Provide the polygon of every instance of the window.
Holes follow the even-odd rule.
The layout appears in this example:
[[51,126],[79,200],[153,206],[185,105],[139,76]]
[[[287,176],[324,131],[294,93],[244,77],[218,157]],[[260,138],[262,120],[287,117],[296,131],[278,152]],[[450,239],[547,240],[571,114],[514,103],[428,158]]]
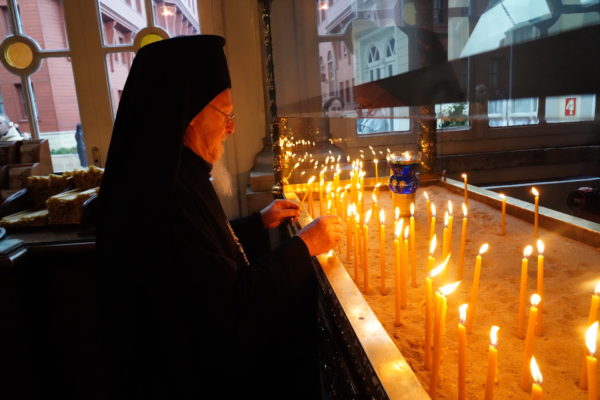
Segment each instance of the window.
[[22,85],[20,84],[15,84],[14,86],[16,91],[19,107],[18,114],[18,120],[21,121],[26,121],[27,119],[27,112],[25,96],[23,92]]
[[388,40],[386,46],[386,57],[393,57],[396,53],[395,44],[395,40],[396,39],[392,38]]
[[524,98],[522,99],[496,100],[488,102],[488,113],[489,127],[527,125],[538,124],[539,120],[538,115],[538,98]]

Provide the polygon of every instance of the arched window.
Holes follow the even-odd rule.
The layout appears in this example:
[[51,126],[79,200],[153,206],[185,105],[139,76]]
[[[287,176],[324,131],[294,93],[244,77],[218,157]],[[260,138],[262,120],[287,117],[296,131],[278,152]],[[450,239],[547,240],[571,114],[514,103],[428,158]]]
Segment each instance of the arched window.
[[372,46],[369,51],[368,58],[368,63],[374,63],[380,60],[380,54],[378,49],[374,46]]
[[385,55],[387,57],[391,57],[396,55],[396,48],[395,38],[390,38],[387,42],[386,46]]

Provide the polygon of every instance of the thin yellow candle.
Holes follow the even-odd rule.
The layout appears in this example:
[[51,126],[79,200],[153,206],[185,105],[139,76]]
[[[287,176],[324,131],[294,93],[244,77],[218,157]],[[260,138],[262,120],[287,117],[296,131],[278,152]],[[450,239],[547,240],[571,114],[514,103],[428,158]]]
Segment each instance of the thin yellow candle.
[[445,258],[448,254],[449,250],[448,233],[448,229],[449,215],[447,211],[444,214],[444,225],[442,239],[442,258]]
[[[595,287],[595,291],[593,295],[592,295],[587,324],[589,325],[598,319],[598,312],[600,301],[600,282],[598,282]],[[579,385],[581,389],[587,389],[587,370],[586,363],[587,349],[585,349],[584,353],[582,366],[580,376],[580,383]]]
[[448,253],[452,252],[452,247],[453,227],[453,219],[454,221],[453,214],[453,203],[449,199],[448,204],[448,216],[449,214],[448,221]]
[[434,254],[436,247],[437,242],[436,235],[434,235],[430,242],[429,253],[426,271],[429,272],[434,267],[435,263],[435,259]]
[[435,234],[436,216],[436,211],[435,204],[432,203],[431,206],[431,210],[430,229],[430,234],[429,236],[430,242]]
[[542,299],[538,307],[538,317],[535,332],[537,336],[543,336],[543,318],[544,292],[544,243],[538,239],[537,242],[538,257],[537,260],[537,292]]
[[447,296],[455,290],[461,282],[459,281],[448,285],[440,287],[436,293],[436,302],[434,330],[432,368],[430,378],[430,383],[429,394],[433,400],[437,399],[437,386],[439,379],[442,353],[443,339],[445,335],[446,328]]
[[534,196],[534,237],[536,240],[539,236],[539,193],[535,187],[533,187],[531,191]]
[[362,191],[358,191],[357,198],[358,209],[359,221],[362,222],[364,217],[364,208],[363,193]]
[[504,194],[500,194],[501,202],[501,234],[505,236],[506,230],[505,232],[506,222],[506,197]]
[[387,294],[386,286],[385,282],[386,278],[386,257],[385,250],[386,246],[385,219],[385,213],[384,209],[381,209],[379,214],[380,224],[380,278],[380,293],[383,295]]
[[394,267],[395,289],[395,296],[394,300],[395,308],[395,326],[401,326],[401,270],[400,264],[401,260],[400,245],[400,236],[402,231],[403,219],[396,222],[394,233]]
[[488,350],[488,360],[486,381],[485,392],[485,400],[492,400],[494,396],[494,392],[496,380],[497,362],[498,355],[497,350],[497,335],[500,328],[497,326],[492,326],[490,330],[490,344]]
[[401,295],[401,305],[404,310],[407,305],[408,279],[408,246],[409,226],[404,227],[404,239],[403,244],[401,250],[401,274],[402,278],[401,282],[402,286]]
[[360,241],[360,216],[357,211],[354,215],[354,224],[353,228],[354,236],[354,280],[357,285],[358,281],[358,275],[359,267],[361,259],[361,255],[360,248],[361,248]]
[[394,221],[397,222],[399,220],[400,216],[400,209],[399,207],[395,207],[395,211],[394,216],[395,217]]
[[369,245],[368,244],[369,240],[368,233],[368,223],[370,219],[371,215],[371,210],[368,210],[365,216],[362,235],[363,235],[363,253],[362,255],[363,259],[362,264],[364,276],[364,294],[369,293],[369,272],[368,253],[368,249]]
[[427,221],[430,221],[431,219],[431,203],[427,192],[425,191],[424,190],[423,194],[426,200],[426,207],[427,217]]
[[597,360],[595,356],[597,339],[598,325],[598,321],[596,321],[586,330],[586,345],[589,353],[586,357],[586,368],[588,379],[588,400],[598,400],[597,364]]
[[467,227],[467,207],[464,202],[462,205],[463,216],[461,233],[461,237],[459,251],[459,255],[457,263],[457,279],[461,280],[463,278],[464,264],[464,259],[466,243]]
[[375,174],[376,182],[378,182],[378,164],[379,160],[377,159],[375,159],[373,160],[375,169]]
[[314,182],[316,178],[315,176],[311,176],[308,181],[307,183],[308,189],[308,193],[309,211],[310,215],[314,218],[315,217],[314,210],[314,204],[312,190],[313,186],[313,182]]
[[466,329],[465,324],[468,304],[462,304],[459,308],[459,320],[457,332],[458,354],[458,400],[464,400],[466,397]]
[[411,215],[410,220],[410,235],[411,269],[411,276],[412,280],[411,285],[413,287],[417,287],[416,264],[416,242],[415,219],[414,217],[415,207],[414,203],[411,203],[410,208]]
[[378,200],[376,195],[375,192],[373,192],[371,198],[372,196],[372,207],[371,205],[372,214],[375,216],[377,216],[379,212],[378,207]]
[[543,390],[541,385],[543,380],[543,378],[536,361],[534,356],[532,356],[530,361],[530,365],[531,375],[534,381],[531,387],[531,395],[530,400],[543,400]]
[[479,253],[476,258],[473,281],[472,285],[470,301],[469,306],[469,312],[467,318],[467,333],[471,334],[473,327],[475,316],[477,302],[479,289],[479,284],[481,271],[482,259],[482,255],[489,249],[489,245],[486,243],[480,247]]
[[540,298],[538,294],[533,294],[531,297],[531,304],[528,321],[523,362],[521,374],[521,387],[523,390],[527,390],[529,386],[529,375],[527,366],[530,359],[533,354],[534,347],[535,327],[537,320],[538,309],[537,306],[540,302]]
[[517,332],[517,336],[522,339],[525,337],[525,315],[527,298],[527,290],[528,268],[528,258],[531,254],[533,250],[532,246],[529,245],[525,247],[521,264],[520,292],[519,301],[518,326]]
[[424,366],[428,371],[431,367],[432,361],[433,331],[434,323],[433,283],[433,278],[440,274],[445,268],[450,258],[447,258],[443,263],[436,267],[431,269],[428,273],[425,280],[425,331],[424,354]]
[[468,174],[464,173],[460,176],[463,178],[464,184],[464,203],[468,205],[468,190],[467,175]]
[[353,229],[352,231],[353,223],[353,208],[355,208],[354,204],[348,206],[348,209],[346,219],[346,261],[350,261],[353,245],[352,246],[353,234]]

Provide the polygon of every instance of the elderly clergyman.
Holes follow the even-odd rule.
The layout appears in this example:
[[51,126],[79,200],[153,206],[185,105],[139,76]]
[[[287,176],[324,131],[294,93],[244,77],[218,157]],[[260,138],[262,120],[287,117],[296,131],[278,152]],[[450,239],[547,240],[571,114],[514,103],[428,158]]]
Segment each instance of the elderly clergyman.
[[316,280],[310,257],[328,251],[341,238],[341,226],[337,217],[322,217],[312,222],[294,237],[273,250],[269,249],[267,230],[299,215],[298,205],[284,200],[275,201],[259,213],[231,221],[227,220],[210,180],[212,166],[223,154],[223,143],[234,131],[235,123],[230,80],[221,37],[202,35],[169,39],[145,46],[137,53],[123,92],[114,127],[99,198],[98,235],[98,288],[101,316],[103,365],[99,387],[104,397],[112,399],[225,399],[242,397],[248,399],[319,399],[316,333]]

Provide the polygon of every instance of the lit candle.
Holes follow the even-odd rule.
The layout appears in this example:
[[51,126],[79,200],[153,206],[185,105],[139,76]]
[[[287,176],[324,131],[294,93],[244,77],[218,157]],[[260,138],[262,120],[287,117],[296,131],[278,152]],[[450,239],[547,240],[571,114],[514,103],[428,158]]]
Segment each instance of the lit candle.
[[353,220],[353,210],[356,206],[353,204],[348,206],[347,214],[346,219],[346,257],[347,261],[350,261],[352,249],[353,248],[352,244],[353,234],[352,228]]
[[534,186],[531,190],[531,191],[534,196],[534,238],[538,239],[539,235],[539,193],[535,187]]
[[595,356],[598,325],[598,321],[596,321],[586,330],[586,345],[589,353],[586,357],[586,368],[588,379],[588,400],[597,400],[598,398],[597,366],[597,360]]
[[432,399],[437,399],[437,386],[439,379],[443,341],[445,334],[446,328],[447,296],[455,290],[461,282],[459,281],[448,285],[440,287],[436,293],[436,301],[434,331],[433,349],[432,368],[430,378],[430,384],[429,393]]
[[530,365],[531,375],[534,381],[531,387],[531,395],[530,400],[543,400],[543,390],[541,386],[543,379],[541,372],[538,366],[534,356],[531,357]]
[[381,209],[379,214],[380,224],[380,293],[383,295],[387,294],[385,283],[386,275],[386,258],[385,249],[386,245],[385,224],[385,213],[384,209]]
[[401,270],[400,264],[401,260],[400,245],[400,236],[402,232],[403,220],[398,220],[400,221],[396,221],[394,233],[394,267],[395,289],[395,326],[401,326]]
[[467,318],[467,333],[471,334],[474,322],[479,288],[479,284],[481,271],[482,259],[482,255],[488,250],[489,246],[486,242],[480,248],[479,253],[476,258],[475,268],[470,300],[469,307],[469,312]]
[[372,205],[371,210],[372,208],[372,214],[375,216],[377,216],[379,212],[378,209],[378,200],[376,195],[375,192],[372,192]]
[[416,241],[415,220],[414,215],[415,207],[414,203],[411,203],[410,208],[411,215],[410,220],[410,240],[411,262],[411,267],[412,287],[417,287],[416,266]]
[[430,242],[435,234],[436,216],[436,211],[435,204],[432,203],[431,206],[431,210],[430,229],[430,234],[429,236]]
[[397,222],[399,220],[400,216],[400,209],[399,207],[395,207],[394,217],[395,217],[394,221]]
[[426,271],[428,272],[434,267],[435,263],[435,259],[434,254],[436,247],[437,242],[436,235],[434,235],[430,242],[429,253]]
[[501,201],[502,205],[501,220],[501,234],[505,236],[506,216],[506,197],[504,194],[500,194]]
[[494,390],[496,381],[497,359],[498,356],[497,351],[497,335],[500,328],[497,326],[492,326],[490,330],[490,344],[488,350],[488,361],[486,382],[485,391],[485,400],[492,400],[494,396]]
[[466,329],[465,324],[468,307],[468,304],[462,304],[459,308],[459,320],[457,334],[458,338],[458,400],[464,400],[466,396]]
[[404,310],[407,306],[408,276],[408,244],[409,230],[409,226],[404,227],[404,238],[403,245],[401,251],[401,270],[402,278],[401,282],[402,286],[401,294],[402,298],[401,305]]
[[467,175],[468,174],[464,173],[460,176],[463,178],[464,182],[464,203],[468,205],[468,190]]
[[467,228],[467,207],[464,202],[462,205],[463,216],[461,234],[461,238],[459,251],[459,255],[457,265],[457,279],[461,280],[463,276],[464,264],[464,259],[466,242]]
[[313,184],[316,178],[315,176],[311,176],[308,181],[307,183],[308,189],[308,193],[309,211],[310,215],[314,218],[315,217],[314,210],[314,204],[312,192]]
[[442,239],[442,258],[445,258],[448,254],[449,250],[448,233],[448,229],[449,215],[447,211],[444,214],[444,225]]
[[359,267],[361,259],[361,255],[360,248],[361,248],[360,241],[360,216],[357,211],[354,215],[354,224],[353,228],[354,236],[354,280],[357,285],[358,283],[358,275]]
[[427,192],[425,191],[424,190],[423,194],[426,200],[426,204],[427,220],[429,221],[431,218],[431,203]]
[[[600,302],[600,282],[598,282],[595,287],[595,291],[593,295],[592,295],[587,324],[589,325],[598,319],[598,310]],[[580,388],[585,390],[587,387],[587,370],[586,363],[587,349],[584,354],[580,377]]]
[[425,306],[425,332],[424,355],[424,366],[428,371],[431,367],[432,361],[432,356],[431,352],[433,343],[434,303],[433,302],[433,278],[441,273],[445,268],[450,258],[447,258],[443,263],[436,267],[431,269],[428,273],[425,280],[425,299],[426,297]]
[[448,221],[448,252],[451,253],[452,251],[452,246],[453,226],[453,203],[449,199],[448,204],[448,216],[449,214]]
[[535,331],[537,336],[543,336],[543,306],[545,297],[544,296],[544,258],[543,254],[544,250],[544,243],[538,239],[537,242],[538,257],[537,260],[537,293],[542,299],[538,307],[538,317]]
[[374,159],[373,162],[374,162],[375,172],[376,184],[378,181],[378,164],[379,160],[378,159]]
[[531,297],[531,305],[530,309],[528,322],[527,327],[527,332],[525,342],[525,346],[523,362],[521,376],[521,387],[523,390],[527,390],[529,385],[529,377],[527,365],[528,361],[533,354],[535,331],[535,325],[537,321],[538,308],[537,307],[540,301],[540,298],[538,294],[533,294]]
[[363,253],[362,255],[363,259],[362,264],[364,276],[364,292],[366,295],[369,291],[369,275],[368,252],[368,247],[369,247],[368,243],[369,239],[368,234],[368,223],[370,219],[371,215],[371,210],[368,210],[365,216],[362,235],[363,235],[363,248],[362,246]]
[[521,272],[520,289],[519,304],[518,325],[517,336],[522,339],[525,337],[525,317],[527,290],[528,268],[528,258],[531,254],[533,250],[532,246],[529,245],[525,247],[521,264]]

